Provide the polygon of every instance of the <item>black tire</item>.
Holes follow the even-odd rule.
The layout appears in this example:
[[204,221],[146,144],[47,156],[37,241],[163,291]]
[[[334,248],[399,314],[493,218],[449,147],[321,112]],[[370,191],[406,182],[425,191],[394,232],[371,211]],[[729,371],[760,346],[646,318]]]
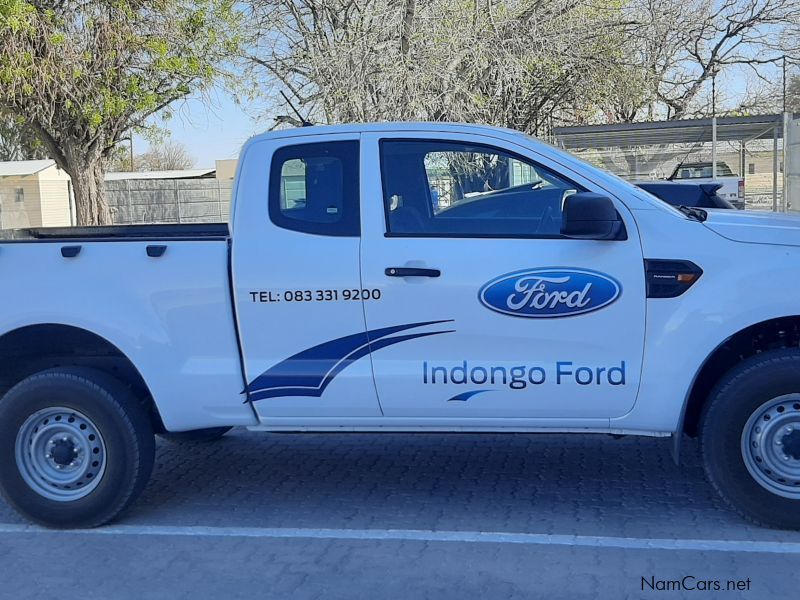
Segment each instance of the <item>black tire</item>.
[[159,437],[170,442],[179,443],[207,443],[216,441],[220,439],[233,428],[226,426],[224,427],[219,427],[196,430],[181,432],[166,432],[157,434]]
[[[758,482],[748,467],[759,469],[746,455],[752,442],[750,437],[742,438],[746,425],[749,432],[762,430],[754,428],[761,424],[762,409],[767,404],[783,397],[791,398],[777,407],[778,414],[800,422],[800,404],[797,397],[792,398],[789,394],[800,394],[800,351],[792,349],[763,352],[744,361],[725,374],[712,392],[700,423],[700,440],[704,466],[708,479],[726,503],[747,519],[759,525],[785,529],[800,529],[800,495],[786,497]],[[788,485],[799,486],[800,482],[789,480]],[[759,456],[757,463],[763,463]]]
[[[47,370],[28,377],[10,389],[0,401],[0,491],[9,504],[29,520],[52,528],[88,528],[100,526],[114,519],[132,503],[145,487],[154,463],[154,436],[152,426],[145,409],[131,391],[119,381],[101,371],[76,367]],[[104,445],[104,471],[89,494],[78,499],[51,499],[40,493],[27,483],[16,460],[17,435],[33,415],[60,406],[75,411],[90,420],[102,438]]]

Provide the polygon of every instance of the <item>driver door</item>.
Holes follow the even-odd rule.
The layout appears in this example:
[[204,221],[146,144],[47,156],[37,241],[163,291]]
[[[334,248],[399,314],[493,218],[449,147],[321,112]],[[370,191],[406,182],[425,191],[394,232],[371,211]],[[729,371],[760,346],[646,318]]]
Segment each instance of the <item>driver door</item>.
[[563,199],[576,191],[597,191],[590,182],[522,146],[499,146],[496,137],[403,132],[403,136],[377,133],[362,136],[362,165],[364,198],[361,259],[363,288],[380,290],[379,299],[363,302],[372,346],[371,357],[380,404],[385,417],[403,419],[425,417],[447,425],[486,425],[510,419],[603,423],[630,410],[636,400],[643,352],[645,313],[645,285],[642,253],[634,221],[621,202],[618,208],[629,234],[625,240],[603,241],[568,239],[559,234]]

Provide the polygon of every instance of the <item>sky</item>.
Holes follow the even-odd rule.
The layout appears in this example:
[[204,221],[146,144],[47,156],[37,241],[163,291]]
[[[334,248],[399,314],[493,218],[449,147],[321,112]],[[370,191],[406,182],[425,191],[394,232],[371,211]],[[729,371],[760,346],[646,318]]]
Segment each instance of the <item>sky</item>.
[[[217,159],[236,158],[242,145],[252,135],[268,130],[272,123],[267,117],[257,122],[228,96],[219,92],[214,94],[209,104],[197,99],[190,99],[174,106],[172,119],[165,121],[158,116],[153,123],[169,131],[173,140],[183,143],[194,160],[196,168],[213,168]],[[148,141],[138,136],[134,136],[134,154],[140,154],[146,151],[149,145]]]

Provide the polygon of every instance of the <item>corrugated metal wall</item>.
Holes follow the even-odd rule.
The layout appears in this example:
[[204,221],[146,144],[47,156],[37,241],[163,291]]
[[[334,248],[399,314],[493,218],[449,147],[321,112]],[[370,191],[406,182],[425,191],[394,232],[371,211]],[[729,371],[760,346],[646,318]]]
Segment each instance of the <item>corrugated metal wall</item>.
[[117,224],[223,222],[228,220],[233,180],[201,179],[178,180],[174,179],[145,179],[135,180],[106,181],[107,199],[111,208],[113,221]]
[[785,139],[787,157],[785,165],[785,174],[788,208],[794,211],[800,210],[800,117],[787,121],[786,141]]

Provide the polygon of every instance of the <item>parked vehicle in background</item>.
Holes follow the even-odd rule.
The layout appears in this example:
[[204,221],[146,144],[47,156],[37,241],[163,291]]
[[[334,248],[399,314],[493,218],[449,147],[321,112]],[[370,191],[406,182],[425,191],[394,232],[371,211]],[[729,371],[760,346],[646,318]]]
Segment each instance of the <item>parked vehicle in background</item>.
[[716,209],[735,209],[734,205],[717,193],[723,184],[719,182],[713,183],[690,183],[663,181],[635,181],[634,184],[662,200],[674,206],[683,206]]
[[[671,206],[639,188],[521,133],[499,128],[439,123],[385,123],[297,128],[256,136],[242,150],[235,182],[231,223],[18,230],[0,244],[0,492],[26,518],[54,527],[92,527],[108,522],[129,506],[145,486],[154,462],[154,434],[213,441],[235,425],[266,432],[541,432],[627,434],[672,438],[676,461],[684,433],[700,438],[705,471],[720,496],[747,518],[771,526],[800,529],[800,247],[800,219],[785,215]],[[520,511],[535,513],[536,507],[520,499]]]
[[722,187],[717,191],[718,195],[728,201],[736,208],[745,209],[745,177],[734,174],[727,163],[720,161],[716,162],[716,177],[712,177],[712,162],[704,162],[684,163],[678,164],[668,179],[670,181],[679,181],[690,180],[694,183],[706,182],[715,183],[721,183]]

